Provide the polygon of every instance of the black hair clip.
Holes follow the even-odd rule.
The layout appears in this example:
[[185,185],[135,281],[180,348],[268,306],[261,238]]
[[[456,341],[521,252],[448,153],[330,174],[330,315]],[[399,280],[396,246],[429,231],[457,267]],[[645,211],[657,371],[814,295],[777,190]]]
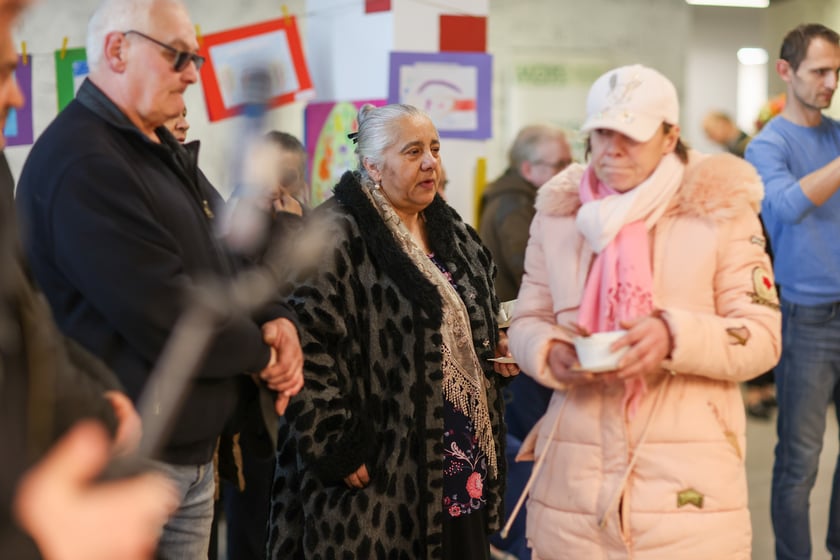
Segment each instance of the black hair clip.
[[347,138],[351,140],[355,144],[359,143],[358,142],[358,137],[359,133],[357,132],[352,132],[347,135]]

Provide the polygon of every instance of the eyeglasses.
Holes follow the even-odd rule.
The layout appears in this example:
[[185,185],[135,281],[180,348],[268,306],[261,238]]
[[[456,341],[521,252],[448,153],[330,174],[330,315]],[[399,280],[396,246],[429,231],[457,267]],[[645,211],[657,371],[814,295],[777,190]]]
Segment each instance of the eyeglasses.
[[194,63],[196,70],[199,72],[205,61],[205,58],[192,52],[179,50],[169,45],[155,39],[136,30],[129,30],[122,33],[125,35],[134,34],[154,43],[170,52],[174,54],[174,58],[173,67],[176,72],[181,72],[186,68],[190,61]]
[[561,171],[567,167],[572,163],[572,159],[562,159],[555,162],[549,162],[541,160],[536,160],[530,163],[535,166],[546,166],[556,171],[557,172]]

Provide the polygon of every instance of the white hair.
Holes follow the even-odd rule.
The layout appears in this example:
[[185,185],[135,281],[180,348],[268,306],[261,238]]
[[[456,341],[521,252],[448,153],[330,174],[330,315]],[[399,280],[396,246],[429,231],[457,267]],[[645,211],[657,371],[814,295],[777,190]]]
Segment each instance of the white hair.
[[86,42],[86,54],[89,68],[92,70],[100,64],[104,52],[105,38],[109,33],[116,31],[124,32],[130,30],[148,31],[150,21],[153,10],[159,3],[164,2],[170,3],[185,9],[182,0],[102,0],[88,22],[88,28]]
[[406,117],[423,117],[431,121],[429,115],[414,106],[403,104],[393,104],[377,107],[370,104],[365,104],[359,109],[357,117],[358,127],[355,152],[358,160],[358,171],[363,182],[373,183],[364,165],[366,161],[380,167],[384,160],[384,151],[398,140],[400,120]]

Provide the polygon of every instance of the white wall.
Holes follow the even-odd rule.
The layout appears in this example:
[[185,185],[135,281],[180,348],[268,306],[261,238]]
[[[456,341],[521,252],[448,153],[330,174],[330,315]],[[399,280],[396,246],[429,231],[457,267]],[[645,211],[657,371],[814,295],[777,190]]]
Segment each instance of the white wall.
[[702,119],[710,110],[721,110],[730,114],[734,119],[737,115],[738,71],[737,50],[742,47],[753,47],[762,46],[762,30],[763,10],[757,9],[692,6],[690,10],[691,18],[691,28],[687,45],[685,71],[685,87],[682,103],[682,134],[691,146],[705,152],[717,152],[723,149],[706,139],[702,129]]
[[[495,57],[494,100],[494,138],[489,151],[489,177],[493,178],[505,169],[507,148],[520,127],[535,121],[550,122],[568,129],[580,156],[580,139],[574,131],[584,119],[586,91],[597,76],[611,67],[640,62],[657,69],[672,79],[679,92],[683,91],[683,67],[690,28],[690,9],[680,0],[637,0],[629,1],[607,0],[490,0],[489,49]],[[525,92],[517,80],[517,68],[529,64],[542,64],[559,72],[565,71],[567,78],[551,81],[543,86],[529,86]]]
[[388,56],[393,44],[393,16],[391,12],[364,14],[363,2],[349,2],[345,0],[307,0],[306,5],[309,14],[307,32],[304,40],[317,100],[325,101],[338,100],[348,101],[386,97],[388,88]]

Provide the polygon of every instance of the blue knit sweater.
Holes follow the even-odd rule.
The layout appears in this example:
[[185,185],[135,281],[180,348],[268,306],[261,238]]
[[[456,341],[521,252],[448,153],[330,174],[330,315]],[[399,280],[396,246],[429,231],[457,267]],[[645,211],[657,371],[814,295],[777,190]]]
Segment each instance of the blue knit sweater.
[[783,298],[796,304],[813,305],[840,301],[840,194],[835,194],[820,206],[814,205],[803,193],[799,180],[840,156],[840,123],[823,115],[821,123],[814,127],[799,126],[782,117],[771,120],[746,149],[746,159],[756,167],[765,185],[766,194],[762,204],[762,215],[775,255],[775,274]]

